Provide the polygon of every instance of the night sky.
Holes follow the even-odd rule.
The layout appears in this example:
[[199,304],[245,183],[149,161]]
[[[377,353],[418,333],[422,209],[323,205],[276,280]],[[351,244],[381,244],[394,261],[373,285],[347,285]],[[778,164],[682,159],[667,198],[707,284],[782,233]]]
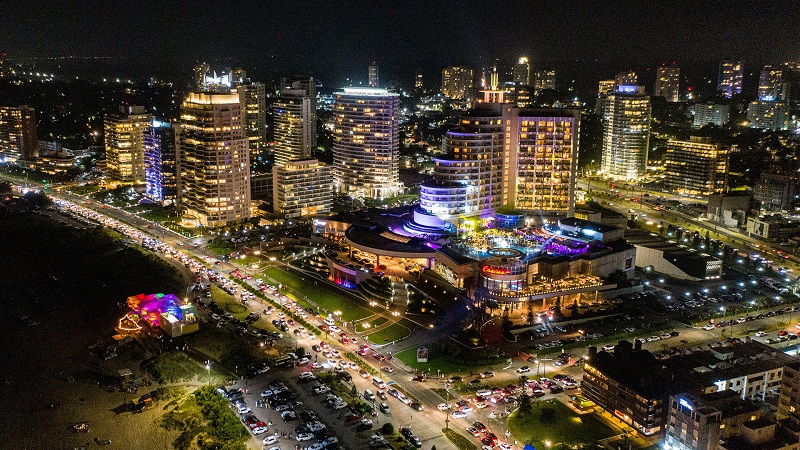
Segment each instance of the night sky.
[[420,68],[427,74],[436,74],[446,65],[461,63],[486,66],[494,57],[510,61],[520,54],[530,55],[533,67],[576,68],[591,75],[630,68],[652,67],[666,61],[676,61],[683,66],[698,65],[713,67],[725,57],[744,59],[752,65],[800,59],[800,1],[751,1],[521,2],[499,1],[384,2],[260,1],[73,2],[2,1],[0,48],[12,57],[75,56],[112,56],[126,58],[130,74],[189,65],[198,60],[227,61],[255,71],[301,71],[338,77],[365,77],[368,61],[379,60],[383,80],[411,75]]

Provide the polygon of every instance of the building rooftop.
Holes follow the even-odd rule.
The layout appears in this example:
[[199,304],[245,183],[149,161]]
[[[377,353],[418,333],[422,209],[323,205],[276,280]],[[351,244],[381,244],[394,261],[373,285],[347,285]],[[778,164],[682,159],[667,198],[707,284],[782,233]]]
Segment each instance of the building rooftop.
[[609,378],[614,380],[644,398],[649,399],[666,397],[681,391],[676,385],[668,372],[663,369],[661,364],[649,351],[632,349],[629,342],[621,341],[613,352],[600,351],[589,357],[586,364],[596,369]]
[[717,261],[719,259],[704,253],[700,253],[694,250],[645,231],[637,229],[627,229],[625,232],[625,240],[632,244],[663,251],[665,259],[671,260],[680,258],[686,260],[694,260],[706,262],[711,261]]
[[598,232],[602,233],[606,233],[620,229],[616,227],[596,222],[589,221],[572,217],[570,218],[559,219],[559,223],[565,225],[573,227],[579,227],[582,229],[589,229]]

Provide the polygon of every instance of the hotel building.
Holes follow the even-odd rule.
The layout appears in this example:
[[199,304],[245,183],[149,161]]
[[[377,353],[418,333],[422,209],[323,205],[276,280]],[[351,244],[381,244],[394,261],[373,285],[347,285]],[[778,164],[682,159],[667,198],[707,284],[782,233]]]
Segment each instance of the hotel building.
[[250,178],[248,140],[244,132],[242,108],[237,94],[193,93],[182,103],[177,139],[179,197],[185,220],[192,222],[198,226],[216,227],[250,218]]
[[332,203],[332,174],[331,167],[314,159],[291,161],[282,166],[276,166],[273,170],[273,180],[274,192],[273,207],[275,213],[284,215],[288,218],[330,213]]
[[608,95],[604,112],[604,124],[601,169],[602,173],[614,179],[634,180],[642,177],[645,173],[649,147],[649,139],[651,112],[650,98],[645,93],[642,86],[620,85],[614,93]]
[[674,192],[689,195],[709,195],[722,192],[725,190],[729,163],[729,149],[719,144],[711,143],[709,139],[692,136],[689,141],[685,141],[672,139],[668,141],[665,158],[664,185]]
[[108,114],[104,120],[105,143],[108,172],[112,179],[125,182],[145,183],[145,137],[149,132],[150,123],[152,119],[151,115],[146,113],[143,106],[126,106],[119,106],[119,114]]
[[337,191],[354,196],[382,199],[394,196],[401,192],[402,184],[399,180],[399,94],[391,93],[384,89],[370,88],[346,88],[334,94],[333,115],[334,126],[333,145],[333,161],[334,185]]
[[0,163],[4,160],[14,161],[19,160],[34,160],[38,154],[37,123],[34,109],[25,105],[19,106],[0,106]]

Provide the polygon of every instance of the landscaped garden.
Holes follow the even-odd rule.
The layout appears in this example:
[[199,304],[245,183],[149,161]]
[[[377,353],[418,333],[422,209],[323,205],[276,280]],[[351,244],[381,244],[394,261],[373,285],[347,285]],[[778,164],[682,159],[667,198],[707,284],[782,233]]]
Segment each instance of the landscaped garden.
[[551,445],[566,444],[570,446],[585,443],[590,443],[619,434],[594,413],[580,415],[556,399],[544,402],[537,402],[532,404],[529,412],[525,412],[523,407],[516,410],[509,415],[507,422],[507,428],[511,433],[514,439],[524,444],[530,444],[537,448],[545,448]]
[[415,369],[432,373],[450,374],[457,373],[478,373],[486,367],[499,366],[507,363],[507,359],[503,357],[494,355],[471,355],[465,358],[464,354],[459,354],[446,347],[442,347],[429,348],[428,362],[417,362],[416,355],[416,349],[412,348],[398,352],[395,356],[409,366]]
[[374,333],[365,336],[366,339],[375,344],[387,344],[409,336],[411,333],[409,328],[399,324],[395,323]]
[[286,292],[287,287],[289,291],[288,295],[304,305],[320,308],[320,314],[326,315],[337,311],[341,312],[341,320],[349,322],[367,317],[373,314],[369,309],[358,304],[363,301],[342,292],[323,281],[315,278],[310,275],[300,276],[277,267],[272,267],[263,271],[266,281],[271,280],[275,283],[283,285],[284,289],[282,292]]

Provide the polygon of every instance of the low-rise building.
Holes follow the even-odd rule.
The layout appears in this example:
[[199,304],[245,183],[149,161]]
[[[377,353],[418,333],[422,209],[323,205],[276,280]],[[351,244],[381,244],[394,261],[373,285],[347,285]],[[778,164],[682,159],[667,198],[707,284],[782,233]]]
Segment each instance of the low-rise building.
[[698,281],[719,279],[722,274],[722,261],[717,258],[665,239],[659,236],[636,229],[626,230],[625,239],[636,247],[636,267],[651,267],[654,271],[666,274],[679,279]]
[[748,217],[746,228],[748,235],[771,241],[785,241],[800,234],[800,221],[787,219],[780,215],[776,214],[758,217]]

